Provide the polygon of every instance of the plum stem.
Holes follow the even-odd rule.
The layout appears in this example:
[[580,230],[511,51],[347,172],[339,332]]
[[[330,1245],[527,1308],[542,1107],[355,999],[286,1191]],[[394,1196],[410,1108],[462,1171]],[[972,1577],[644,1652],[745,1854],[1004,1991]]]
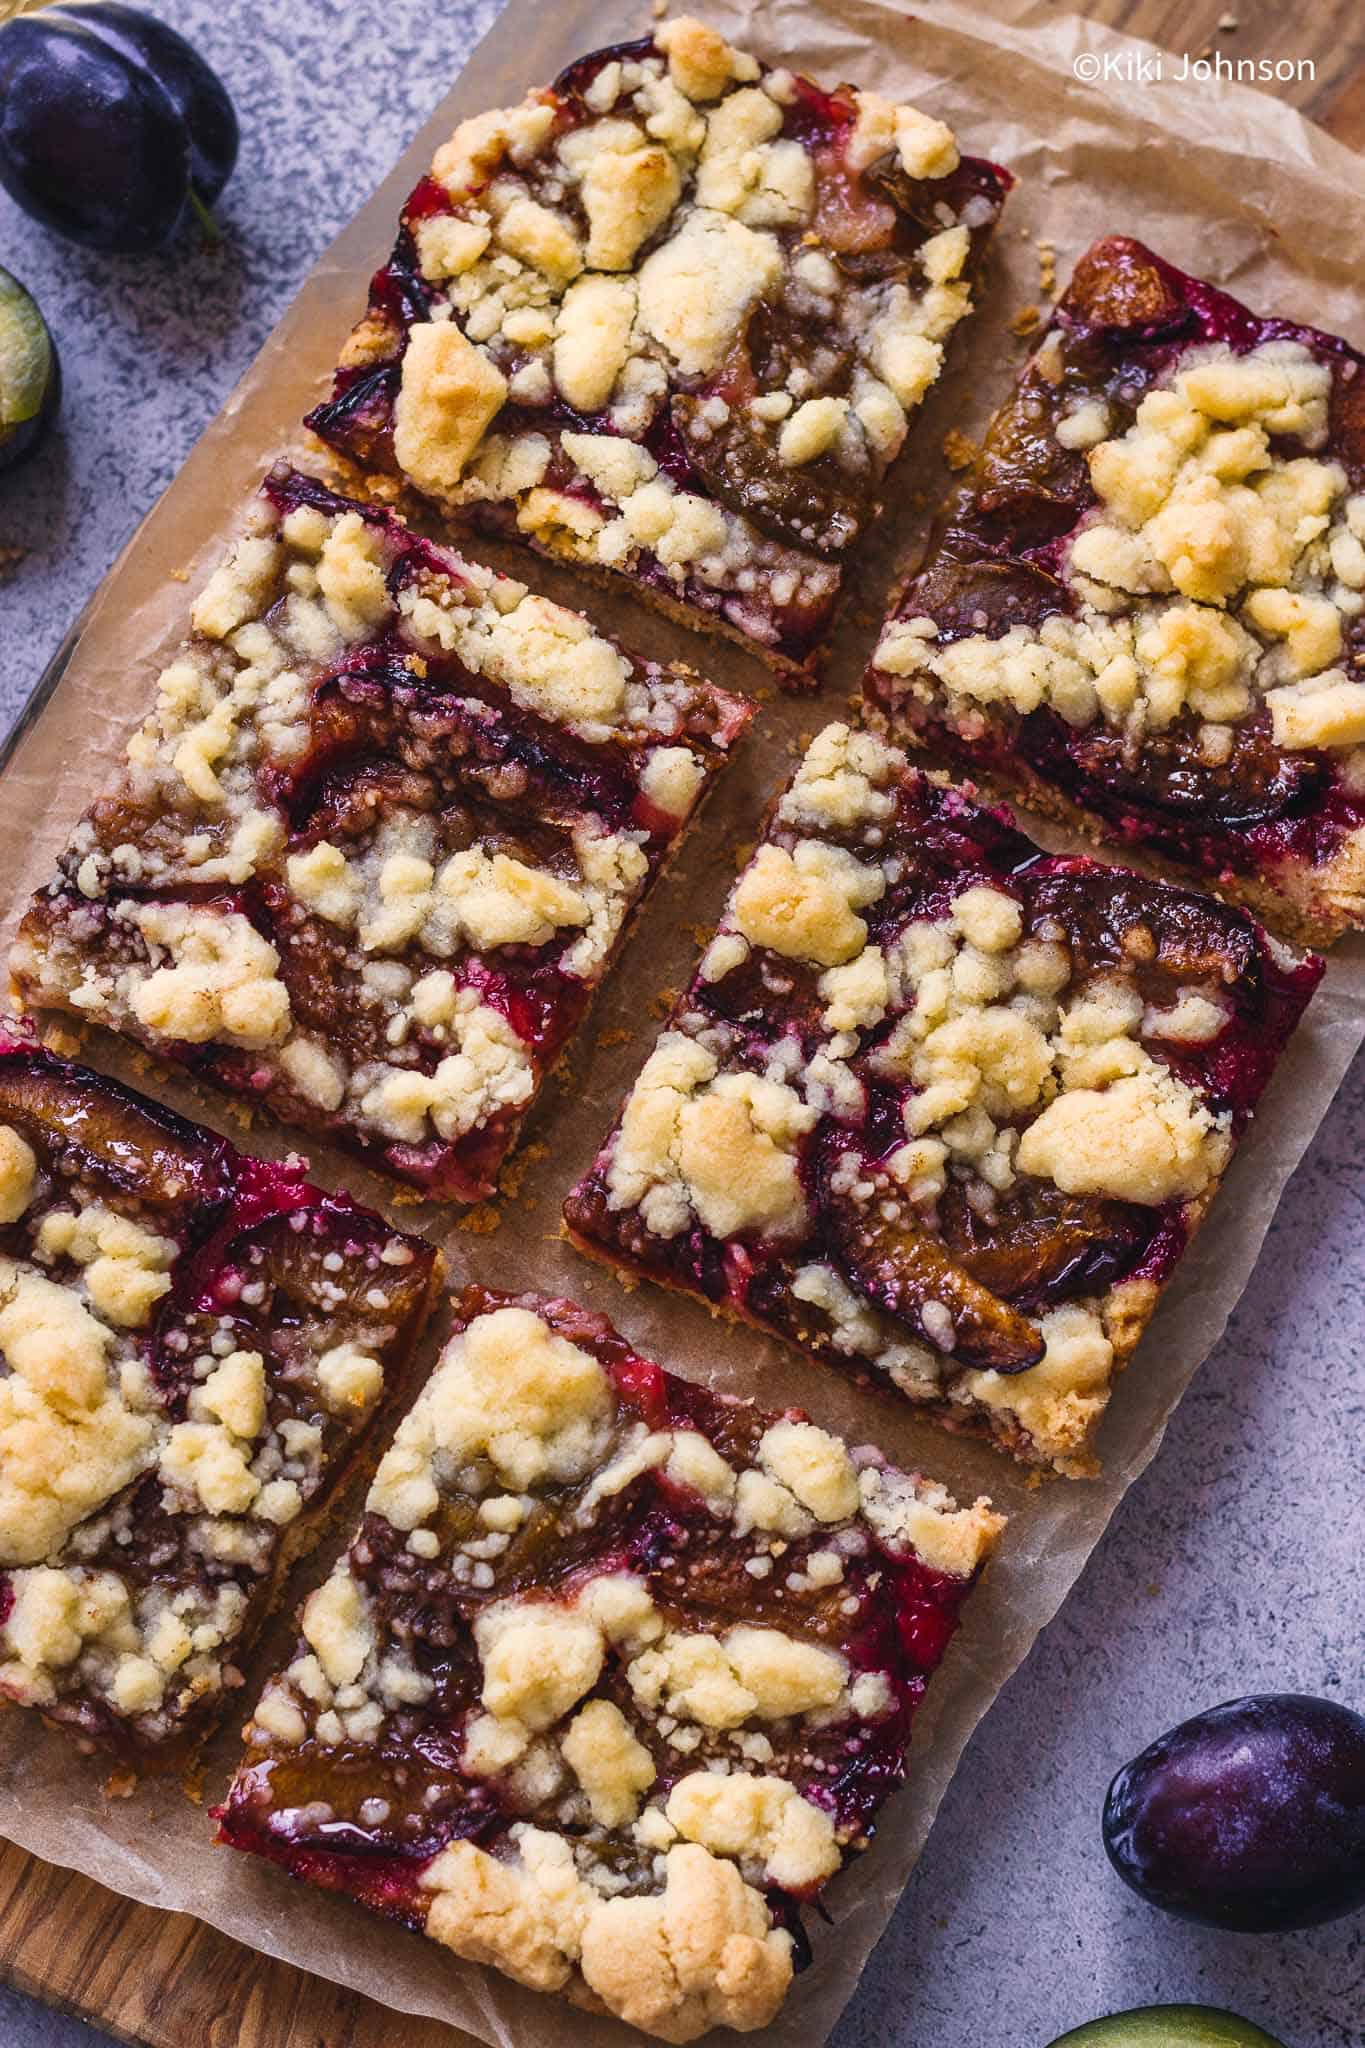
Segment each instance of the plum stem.
[[198,221],[205,240],[214,245],[220,244],[223,239],[222,231],[214,216],[191,184],[188,194],[188,200],[190,207]]

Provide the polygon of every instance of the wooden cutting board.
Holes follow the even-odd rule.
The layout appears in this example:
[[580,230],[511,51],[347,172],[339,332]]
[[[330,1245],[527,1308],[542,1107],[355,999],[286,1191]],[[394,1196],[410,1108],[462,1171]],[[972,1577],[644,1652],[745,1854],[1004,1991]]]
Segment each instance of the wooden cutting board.
[[[393,2048],[395,2015],[367,1999],[248,1949],[187,1916],[162,1912],[124,1900],[82,1877],[46,1864],[0,1842],[0,1981],[76,2015],[138,2048]],[[1193,56],[1217,50],[1229,58],[1311,59],[1316,76],[1276,86],[1277,92],[1352,147],[1365,147],[1365,36],[1358,0],[1315,0],[1311,9],[1288,9],[1281,0],[1070,0],[1070,11]],[[401,2022],[405,2048],[472,2048],[471,2037],[441,2023],[404,2015]]]
[[[14,1988],[72,2013],[138,2048],[394,2048],[396,2020],[390,2010],[322,1979],[248,1949],[186,1915],[166,1913],[127,1901],[80,1876],[48,1865],[7,1844],[0,1844],[0,1976]],[[403,2048],[475,2048],[468,2035],[438,2022],[403,2015],[401,2021]]]

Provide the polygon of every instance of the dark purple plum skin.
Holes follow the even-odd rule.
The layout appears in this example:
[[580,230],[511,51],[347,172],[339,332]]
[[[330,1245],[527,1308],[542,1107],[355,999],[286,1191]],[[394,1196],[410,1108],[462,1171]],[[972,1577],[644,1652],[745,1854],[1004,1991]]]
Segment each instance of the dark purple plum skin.
[[196,194],[206,207],[212,205],[226,184],[236,163],[239,145],[239,127],[233,103],[218,75],[183,36],[155,15],[114,0],[91,0],[91,4],[67,6],[64,18],[81,23],[110,48],[151,74],[171,101],[185,129],[190,149],[190,180]]
[[0,181],[26,213],[69,240],[106,252],[141,253],[166,243],[185,210],[189,187],[189,148],[182,122],[156,82],[78,24],[68,25],[55,16],[23,16],[0,29]]
[[1301,1694],[1265,1694],[1236,1699],[1187,1720],[1155,1740],[1116,1775],[1106,1795],[1102,1824],[1106,1851],[1119,1877],[1145,1900],[1181,1918],[1237,1932],[1279,1932],[1321,1924],[1365,1906],[1365,1718],[1338,1703]]
[[217,196],[235,163],[238,136],[235,112],[217,76],[173,30],[131,8],[103,3],[19,18],[0,28],[0,182],[27,214],[74,242],[105,252],[140,254],[166,245],[184,220],[192,199],[201,209]]

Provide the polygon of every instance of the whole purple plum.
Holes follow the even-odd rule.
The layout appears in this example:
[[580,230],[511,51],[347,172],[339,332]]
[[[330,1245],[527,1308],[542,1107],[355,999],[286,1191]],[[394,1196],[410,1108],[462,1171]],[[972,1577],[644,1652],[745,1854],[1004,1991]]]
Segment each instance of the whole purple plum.
[[1107,1791],[1103,1819],[1105,1848],[1120,1878],[1148,1902],[1186,1919],[1237,1931],[1281,1931],[1329,1921],[1365,1905],[1365,1718],[1338,1703],[1297,1693],[1243,1697],[1198,1715],[1163,1734],[1120,1770]]

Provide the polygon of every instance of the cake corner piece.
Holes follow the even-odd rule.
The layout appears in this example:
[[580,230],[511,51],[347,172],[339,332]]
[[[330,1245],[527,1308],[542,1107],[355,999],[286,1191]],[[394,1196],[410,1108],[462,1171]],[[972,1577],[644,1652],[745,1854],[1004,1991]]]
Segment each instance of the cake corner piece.
[[0,1206],[6,1265],[0,1322],[0,1695],[140,1770],[184,1763],[243,1682],[240,1665],[293,1563],[311,1544],[343,1478],[363,1462],[378,1413],[398,1395],[441,1274],[440,1253],[367,1211],[309,1185],[300,1160],[270,1166],[101,1075],[68,1063],[6,1030],[0,1033]]
[[1179,270],[1130,237],[1102,239],[1081,257],[1048,331],[988,430],[971,473],[944,508],[924,562],[905,587],[866,675],[866,700],[896,738],[923,742],[1038,811],[1207,881],[1301,943],[1327,946],[1365,920],[1365,357],[1338,336],[1258,315],[1222,290]]
[[326,1584],[305,1603],[295,1658],[267,1687],[247,1728],[247,1753],[219,1814],[221,1839],[410,1925],[464,1957],[678,2043],[720,2024],[749,2032],[776,2017],[804,1952],[799,1913],[869,1839],[878,1809],[903,1778],[912,1715],[1004,1522],[983,1499],[961,1510],[942,1489],[816,1427],[797,1410],[769,1414],[676,1377],[634,1351],[606,1320],[563,1300],[469,1288],[457,1301],[454,1335],[376,1474],[360,1532]]
[[1000,810],[921,770],[877,734],[834,724],[814,739],[595,1163],[565,1202],[565,1223],[578,1248],[629,1275],[683,1290],[858,1378],[897,1392],[950,1427],[987,1436],[1025,1462],[1080,1477],[1097,1470],[1093,1445],[1111,1390],[1221,1181],[1237,1141],[1323,970],[1319,958],[1295,956],[1239,908],[1084,857],[1045,854]]

